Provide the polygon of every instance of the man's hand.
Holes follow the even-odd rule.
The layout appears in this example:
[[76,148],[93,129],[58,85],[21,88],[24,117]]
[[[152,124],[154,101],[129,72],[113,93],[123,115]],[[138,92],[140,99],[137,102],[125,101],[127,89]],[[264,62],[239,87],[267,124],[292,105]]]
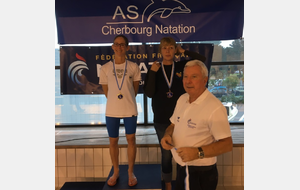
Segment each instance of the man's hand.
[[181,158],[183,162],[186,162],[194,160],[199,158],[198,153],[199,152],[198,148],[194,147],[181,147],[183,148],[178,148],[177,151],[176,151]]
[[165,135],[161,140],[161,144],[164,149],[167,150],[171,150],[174,146],[173,147],[172,137],[169,135]]

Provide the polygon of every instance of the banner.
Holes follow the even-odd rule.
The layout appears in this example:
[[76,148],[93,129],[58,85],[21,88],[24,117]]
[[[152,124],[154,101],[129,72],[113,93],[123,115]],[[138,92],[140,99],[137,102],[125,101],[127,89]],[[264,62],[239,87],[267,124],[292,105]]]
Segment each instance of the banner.
[[[61,46],[60,48],[61,94],[104,94],[102,87],[99,83],[100,70],[101,66],[114,58],[114,53],[111,46],[105,47],[69,46]],[[154,61],[162,62],[162,56],[158,51],[159,45],[136,45],[134,46],[128,46],[131,48],[127,53],[127,59],[132,61],[138,64],[141,71],[142,79],[140,82],[139,93],[143,93],[143,85],[146,74]],[[210,72],[210,69],[214,45],[212,44],[183,44],[182,49],[193,51],[205,56],[206,59],[205,64]],[[175,61],[179,61],[184,59],[188,60],[191,59],[183,54],[175,55]]]
[[169,36],[173,38],[178,42],[199,41],[213,41],[237,39],[242,38],[244,21],[244,0],[153,0],[110,0],[109,2],[100,0],[55,0],[55,9],[57,26],[58,44],[80,44],[103,43],[111,43],[116,35],[123,34],[129,39],[129,42],[159,42],[162,37]]

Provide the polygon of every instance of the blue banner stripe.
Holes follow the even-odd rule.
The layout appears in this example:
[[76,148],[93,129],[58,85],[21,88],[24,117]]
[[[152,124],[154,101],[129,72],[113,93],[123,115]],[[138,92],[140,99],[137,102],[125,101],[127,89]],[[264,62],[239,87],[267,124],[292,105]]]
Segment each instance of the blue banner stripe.
[[110,43],[116,35],[122,34],[127,36],[130,42],[159,42],[161,38],[167,35],[172,37],[177,41],[204,41],[237,39],[242,37],[244,21],[244,0],[225,0],[197,1],[197,3],[193,0],[168,0],[164,1],[150,0],[146,1],[128,0],[119,1],[115,0],[111,0],[109,4],[104,6],[103,1],[95,1],[79,0],[75,1],[69,0],[57,0],[55,5],[57,22],[58,44],[78,44],[101,43]]

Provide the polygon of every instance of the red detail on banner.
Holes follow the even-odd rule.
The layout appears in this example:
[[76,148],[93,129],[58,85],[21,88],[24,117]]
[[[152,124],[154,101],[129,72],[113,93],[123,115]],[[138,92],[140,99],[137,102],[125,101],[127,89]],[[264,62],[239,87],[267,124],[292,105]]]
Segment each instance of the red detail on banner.
[[76,53],[76,58],[78,58],[78,59],[83,61],[86,62],[86,60],[82,57]]

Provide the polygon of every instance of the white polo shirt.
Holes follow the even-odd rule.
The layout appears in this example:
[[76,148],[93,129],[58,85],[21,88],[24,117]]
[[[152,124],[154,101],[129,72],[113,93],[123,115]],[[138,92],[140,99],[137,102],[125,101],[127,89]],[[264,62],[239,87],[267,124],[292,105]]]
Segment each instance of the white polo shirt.
[[[113,66],[113,61],[110,61],[103,65],[100,70],[99,84],[103,84],[108,85],[107,101],[106,108],[106,116],[113,117],[130,117],[138,115],[137,108],[135,93],[133,83],[135,81],[141,81],[141,72],[137,64],[131,61],[127,60],[127,65],[126,72],[124,77],[124,73],[126,62],[119,64],[115,64],[116,74]],[[123,99],[118,99],[118,93],[123,95]],[[116,78],[118,82],[117,85]],[[118,89],[121,88],[121,90]]]
[[[171,115],[170,121],[175,125],[173,133],[173,143],[175,148],[186,147],[199,147],[210,144],[218,140],[232,136],[231,135],[230,125],[228,121],[226,108],[223,105],[215,96],[206,89],[193,103],[189,103],[189,95],[186,93],[181,96],[178,100],[174,111],[172,117]],[[217,157],[212,157],[210,158],[197,159],[187,163],[187,165],[198,166],[206,166],[215,164],[217,160]],[[186,165],[178,155],[173,147],[171,151],[176,162],[182,166]]]

